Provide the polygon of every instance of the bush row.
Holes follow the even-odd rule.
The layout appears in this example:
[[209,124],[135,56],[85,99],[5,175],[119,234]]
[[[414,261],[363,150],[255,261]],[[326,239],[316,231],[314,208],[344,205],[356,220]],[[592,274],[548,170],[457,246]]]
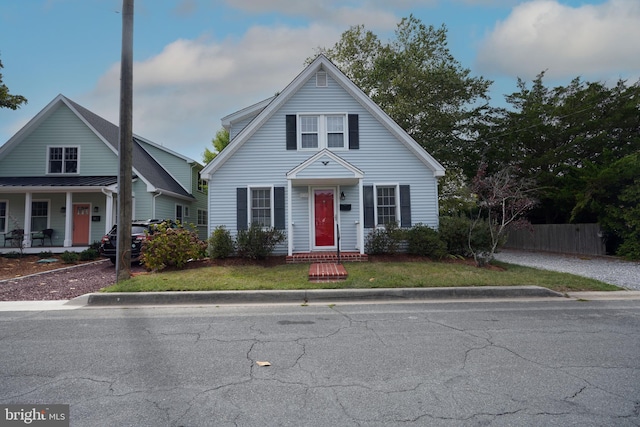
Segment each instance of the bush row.
[[229,257],[236,254],[241,257],[253,259],[264,259],[272,253],[276,245],[284,240],[285,236],[281,231],[274,228],[264,228],[256,224],[252,224],[247,230],[239,230],[234,241],[230,231],[223,226],[218,226],[213,232],[209,240],[209,253],[210,257],[220,259]]
[[396,224],[392,223],[383,228],[377,228],[371,231],[365,241],[365,252],[372,255],[381,254],[394,254],[402,249],[413,255],[425,256],[439,259],[449,255],[467,257],[472,255],[470,246],[477,250],[491,248],[491,232],[487,221],[481,221],[473,227],[471,234],[472,221],[464,216],[441,216],[438,231],[423,224],[418,224],[409,229],[400,229]]

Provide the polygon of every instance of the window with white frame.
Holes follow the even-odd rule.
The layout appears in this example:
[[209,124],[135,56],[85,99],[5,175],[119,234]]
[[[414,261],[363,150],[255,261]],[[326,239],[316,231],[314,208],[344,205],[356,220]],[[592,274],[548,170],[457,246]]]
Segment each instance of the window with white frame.
[[6,232],[7,230],[7,226],[8,220],[7,222],[8,210],[8,202],[6,201],[0,201],[0,232]]
[[345,144],[345,117],[342,115],[335,116],[326,116],[327,142],[327,148],[344,148]]
[[189,216],[189,207],[184,205],[176,204],[176,205],[175,215],[176,221],[180,221],[182,223],[186,222],[186,221]]
[[48,228],[49,220],[49,201],[32,201],[31,220],[31,231],[40,231]]
[[302,150],[308,149],[311,150],[327,148],[345,148],[346,135],[346,114],[318,114],[314,115],[299,115],[299,137],[298,148]]
[[257,224],[263,227],[272,227],[272,192],[271,188],[250,188],[250,220],[251,224]]
[[197,225],[199,226],[203,226],[207,225],[207,222],[208,214],[206,210],[198,209],[197,212]]
[[53,174],[77,174],[79,171],[78,165],[79,161],[79,147],[49,147],[48,152],[48,168],[47,172]]
[[198,178],[197,185],[197,190],[201,192],[206,193],[207,188],[207,184],[206,180],[202,179],[203,178]]
[[376,225],[383,226],[389,223],[397,223],[398,217],[398,193],[396,185],[383,185],[381,186],[376,186],[376,218],[377,216]]

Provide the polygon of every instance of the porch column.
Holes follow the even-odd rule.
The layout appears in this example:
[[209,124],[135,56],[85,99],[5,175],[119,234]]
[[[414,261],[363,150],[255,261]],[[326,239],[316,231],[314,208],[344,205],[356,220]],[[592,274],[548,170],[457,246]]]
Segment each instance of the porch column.
[[25,199],[24,220],[23,225],[24,233],[22,245],[25,248],[31,247],[31,227],[32,205],[32,193],[28,191],[25,195]]
[[289,178],[287,181],[288,186],[287,187],[287,212],[288,222],[287,220],[288,234],[287,238],[288,244],[288,256],[292,256],[293,246],[293,242],[294,232],[293,227],[294,225],[292,219],[292,182]]
[[104,220],[105,228],[105,235],[109,232],[111,228],[114,223],[113,216],[113,193],[111,192],[104,193],[106,198],[105,217],[105,222]]
[[65,235],[63,245],[65,247],[72,247],[72,243],[73,221],[72,223],[73,213],[72,195],[71,191],[66,193],[65,216]]
[[361,177],[358,182],[359,200],[359,219],[358,224],[356,224],[357,229],[358,243],[360,254],[364,254],[364,215],[363,192],[363,180]]

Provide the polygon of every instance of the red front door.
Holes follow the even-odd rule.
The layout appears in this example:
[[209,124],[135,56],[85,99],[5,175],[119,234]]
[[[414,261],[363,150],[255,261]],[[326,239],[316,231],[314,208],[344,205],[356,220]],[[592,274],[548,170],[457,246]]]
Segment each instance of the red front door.
[[328,247],[335,246],[334,207],[334,190],[314,190],[315,229],[315,247]]
[[90,204],[74,204],[73,207],[74,211],[73,218],[73,234],[72,239],[73,245],[85,245],[89,244],[89,235],[90,213]]

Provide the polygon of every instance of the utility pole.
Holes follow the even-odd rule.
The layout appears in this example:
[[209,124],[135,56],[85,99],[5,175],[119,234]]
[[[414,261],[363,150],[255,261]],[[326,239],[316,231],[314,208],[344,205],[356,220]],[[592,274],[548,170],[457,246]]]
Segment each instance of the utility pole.
[[133,142],[132,123],[133,51],[133,22],[134,0],[123,0],[122,17],[122,40],[121,63],[119,142],[118,210],[117,229],[117,244],[116,277],[117,282],[129,279],[131,275],[131,242],[132,204],[132,146]]

